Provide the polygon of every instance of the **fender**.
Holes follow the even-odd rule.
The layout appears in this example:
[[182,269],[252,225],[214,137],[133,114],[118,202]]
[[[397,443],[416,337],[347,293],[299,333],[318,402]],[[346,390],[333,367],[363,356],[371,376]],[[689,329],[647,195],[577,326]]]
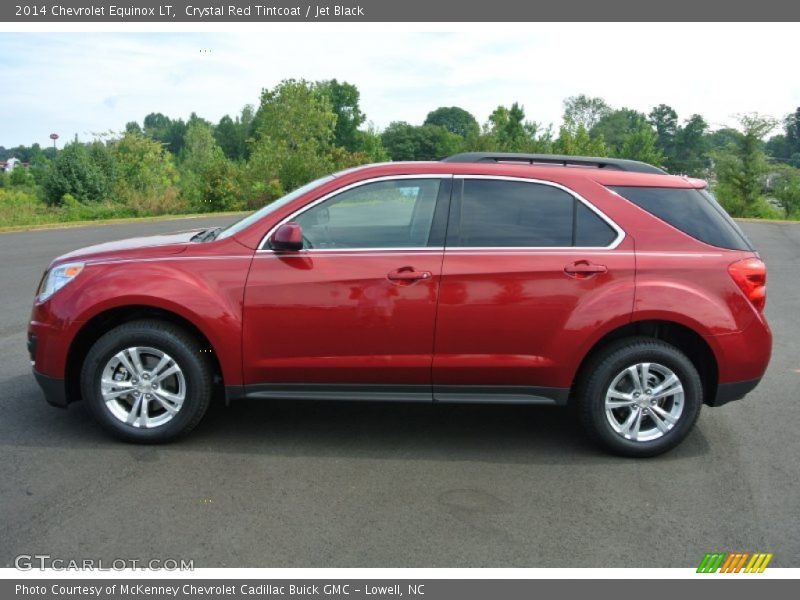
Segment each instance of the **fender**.
[[104,312],[127,306],[150,307],[171,312],[189,321],[208,339],[218,359],[227,385],[239,385],[242,381],[242,358],[241,343],[244,288],[251,256],[229,257],[225,260],[210,260],[202,256],[191,257],[182,256],[151,260],[127,262],[123,265],[113,261],[88,263],[80,278],[64,289],[58,303],[53,305],[52,313],[64,326],[66,346],[70,345],[84,324]]

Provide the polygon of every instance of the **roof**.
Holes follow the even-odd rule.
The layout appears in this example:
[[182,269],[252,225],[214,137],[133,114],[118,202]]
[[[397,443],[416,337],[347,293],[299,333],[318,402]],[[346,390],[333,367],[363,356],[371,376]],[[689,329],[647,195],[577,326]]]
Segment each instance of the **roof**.
[[582,178],[594,181],[605,186],[622,186],[704,188],[708,185],[702,180],[662,173],[626,171],[575,165],[527,164],[522,163],[428,161],[424,162],[398,162],[378,163],[352,168],[338,173],[336,177],[362,179],[366,176],[375,177],[404,174],[490,175],[545,180],[569,185],[569,181]]

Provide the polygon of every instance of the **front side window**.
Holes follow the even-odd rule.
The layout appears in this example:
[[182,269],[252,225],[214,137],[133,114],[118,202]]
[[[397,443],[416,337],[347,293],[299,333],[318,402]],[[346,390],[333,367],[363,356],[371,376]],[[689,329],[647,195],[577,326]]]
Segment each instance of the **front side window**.
[[598,215],[572,195],[562,189],[542,184],[501,180],[465,179],[461,203],[459,228],[448,241],[448,246],[467,247],[604,247],[610,245],[617,237],[616,231]]
[[297,215],[294,219],[302,228],[305,248],[325,249],[394,248],[425,247],[428,243],[440,183],[440,179],[403,179],[373,182],[349,189]]

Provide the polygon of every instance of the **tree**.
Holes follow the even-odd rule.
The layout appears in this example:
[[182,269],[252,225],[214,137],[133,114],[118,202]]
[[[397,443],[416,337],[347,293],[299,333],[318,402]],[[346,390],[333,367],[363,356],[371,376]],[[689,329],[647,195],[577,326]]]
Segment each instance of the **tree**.
[[176,182],[177,174],[171,154],[167,152],[162,144],[144,135],[134,132],[126,132],[121,138],[112,142],[109,147],[116,174],[115,197],[130,204],[145,204],[151,207],[156,205]]
[[800,106],[795,111],[786,117],[784,121],[784,126],[786,138],[786,142],[788,146],[788,156],[792,156],[794,154],[800,153]]
[[694,176],[702,176],[710,165],[708,134],[708,124],[700,115],[694,114],[678,129],[672,154],[665,157],[666,165],[669,171],[673,173]]
[[433,125],[442,127],[451,133],[466,139],[477,137],[480,132],[479,124],[473,115],[460,107],[452,106],[450,107],[440,107],[428,113],[424,125]]
[[665,104],[661,104],[652,109],[648,116],[649,121],[655,129],[657,138],[657,145],[659,149],[665,157],[667,163],[666,167],[671,168],[670,160],[675,156],[677,140],[679,129],[677,112],[671,107]]
[[404,122],[392,122],[381,135],[382,143],[392,160],[398,161],[407,160],[437,160],[460,151],[462,139],[441,126],[433,125],[414,126]]
[[580,123],[573,129],[568,128],[566,125],[561,127],[558,137],[553,145],[553,150],[556,154],[592,156],[606,156],[608,151],[601,137],[591,137],[584,124]]
[[235,167],[219,146],[209,125],[199,120],[188,125],[181,164],[181,188],[185,197],[196,207],[202,210],[228,210],[242,207],[241,196]]
[[621,154],[620,153],[626,137],[630,134],[640,131],[643,126],[647,126],[647,118],[643,113],[627,108],[623,108],[611,112],[601,117],[595,125],[590,129],[590,134],[594,137],[602,137],[611,152],[617,155]]
[[497,150],[511,152],[524,152],[528,144],[530,127],[526,127],[524,108],[515,102],[509,109],[501,105],[489,116],[489,129]]
[[381,136],[377,131],[372,124],[369,124],[365,130],[358,130],[358,146],[359,150],[357,154],[363,159],[361,162],[366,163],[373,163],[384,162],[390,160],[389,154],[383,145]]
[[64,196],[68,194],[82,202],[98,202],[108,197],[111,185],[108,174],[96,161],[98,152],[93,154],[86,145],[76,141],[66,145],[58,154],[42,184],[45,200],[49,205],[59,205],[63,202]]
[[572,96],[564,100],[564,111],[563,116],[564,126],[571,132],[575,132],[580,125],[588,132],[604,117],[611,113],[612,109],[608,105],[602,98],[596,97],[590,97],[583,94]]
[[145,118],[143,122],[143,130],[146,135],[166,145],[169,150],[175,155],[178,155],[183,148],[184,138],[187,125],[182,119],[173,120],[161,113],[150,113]]
[[726,149],[717,151],[714,156],[716,161],[716,169],[720,202],[735,216],[758,216],[764,187],[764,177],[769,169],[763,149],[763,138],[778,125],[774,119],[752,113],[738,116],[741,133],[734,143]]
[[327,96],[323,94],[310,83],[302,80],[285,80],[273,89],[263,91],[260,104],[253,121],[253,146],[247,172],[252,201],[257,202],[267,201],[283,190],[292,190],[331,171],[336,165],[333,154],[336,118]]
[[783,210],[787,218],[795,218],[800,217],[800,170],[786,166],[781,166],[773,169],[777,172],[771,186],[772,195]]
[[658,166],[662,164],[664,160],[663,155],[657,146],[657,137],[656,133],[649,124],[643,123],[639,128],[626,134],[623,139],[622,145],[618,152],[618,156],[628,159],[640,161]]
[[358,151],[361,138],[358,133],[360,127],[366,120],[366,115],[361,111],[359,106],[360,94],[356,86],[345,82],[340,83],[335,79],[318,82],[315,87],[322,95],[326,97],[332,110],[336,116],[333,144],[352,152]]
[[235,120],[228,115],[223,116],[215,128],[213,134],[216,141],[226,156],[232,160],[245,160],[249,155],[249,148],[248,141],[252,133],[252,127],[254,116],[254,109],[252,105],[245,105]]

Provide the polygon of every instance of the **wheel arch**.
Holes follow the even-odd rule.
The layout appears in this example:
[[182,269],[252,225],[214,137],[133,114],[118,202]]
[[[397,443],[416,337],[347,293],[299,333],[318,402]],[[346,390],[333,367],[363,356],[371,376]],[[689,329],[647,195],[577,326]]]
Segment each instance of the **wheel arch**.
[[660,340],[673,345],[683,352],[687,356],[697,369],[702,382],[704,403],[707,404],[716,397],[719,378],[719,371],[717,359],[712,348],[701,334],[683,324],[667,320],[642,320],[629,323],[612,330],[596,341],[580,362],[572,386],[571,397],[577,381],[587,364],[600,352],[610,344],[628,337],[647,337]]
[[125,323],[141,319],[157,319],[178,326],[198,340],[203,347],[208,349],[215,377],[219,377],[222,383],[226,379],[217,353],[207,335],[195,324],[187,318],[167,309],[146,305],[123,305],[104,310],[83,323],[71,342],[67,355],[65,374],[65,386],[68,404],[80,399],[80,369],[82,361],[91,347],[99,338],[112,329]]

